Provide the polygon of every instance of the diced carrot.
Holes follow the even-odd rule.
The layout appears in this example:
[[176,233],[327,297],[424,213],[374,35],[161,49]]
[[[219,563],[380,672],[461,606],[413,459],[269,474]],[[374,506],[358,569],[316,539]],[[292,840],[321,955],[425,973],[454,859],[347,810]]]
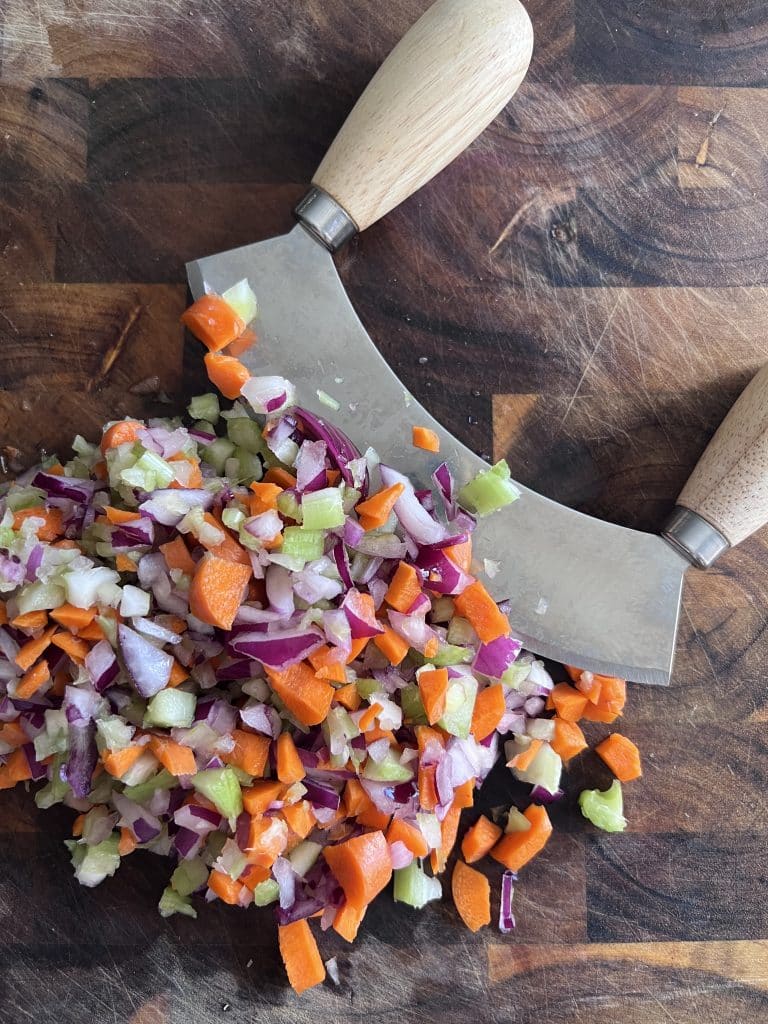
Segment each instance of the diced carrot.
[[441,874],[445,869],[448,858],[456,842],[461,812],[460,808],[452,804],[441,823],[441,833],[442,841],[439,850],[433,850],[430,855],[430,863],[434,874]]
[[576,689],[585,696],[593,704],[599,703],[602,686],[601,676],[566,665],[565,669]]
[[600,681],[601,687],[599,706],[604,709],[613,712],[620,713],[623,711],[626,701],[626,681],[617,677],[598,675],[595,677]]
[[454,797],[453,806],[461,809],[473,807],[474,802],[475,784],[475,779],[470,779],[454,789]]
[[610,769],[619,781],[626,783],[642,776],[642,768],[639,750],[635,744],[626,737],[618,733],[613,733],[595,747],[595,751]]
[[78,637],[87,640],[97,642],[106,638],[102,628],[98,623],[94,621],[84,627],[80,628],[77,632]]
[[135,521],[142,518],[140,513],[136,511],[125,510],[110,506],[106,506],[103,511],[109,523],[116,525]]
[[352,639],[350,653],[346,660],[346,664],[348,665],[359,658],[365,649],[371,637],[360,637],[362,638]]
[[347,680],[343,659],[340,655],[337,648],[333,648],[329,645],[325,644],[310,654],[308,660],[320,678],[345,684]]
[[192,614],[202,621],[225,630],[230,630],[242,602],[244,593],[252,573],[250,567],[207,553],[198,564],[189,591],[189,601]]
[[599,722],[607,724],[612,724],[620,716],[620,712],[609,710],[601,705],[594,705],[588,702],[586,706],[582,717],[588,721]]
[[354,941],[366,912],[366,907],[357,907],[346,899],[336,913],[332,927],[343,939],[350,943]]
[[57,630],[57,626],[51,626],[41,634],[39,638],[30,640],[21,647],[14,660],[21,669],[25,671],[31,667],[41,656],[49,645]]
[[196,773],[197,767],[193,751],[189,748],[165,736],[152,736],[149,743],[149,748],[160,763],[170,774],[177,777],[185,775],[192,775]]
[[389,826],[391,815],[378,809],[372,801],[367,806],[357,814],[357,823],[366,827],[385,832]]
[[542,746],[543,741],[539,739],[533,739],[528,747],[522,752],[514,756],[507,765],[513,767],[525,772],[530,766]]
[[245,322],[223,298],[214,294],[206,294],[197,299],[181,316],[181,323],[212,352],[218,352],[241,336],[246,327]]
[[436,765],[420,766],[418,773],[419,804],[424,811],[432,812],[438,804],[438,799],[436,787]]
[[135,763],[145,751],[146,747],[138,744],[134,744],[118,750],[104,750],[100,757],[106,771],[115,778],[121,778]]
[[350,711],[355,711],[359,709],[361,702],[361,697],[356,684],[350,683],[335,690],[334,699],[335,700]]
[[0,625],[4,625],[8,623],[9,619],[8,614],[6,603],[0,599]]
[[275,780],[256,780],[252,786],[242,791],[243,808],[253,817],[257,817],[265,812],[270,804],[279,800],[284,789],[283,785]]
[[413,566],[401,560],[385,595],[385,599],[392,608],[404,614],[408,612],[416,599],[422,592],[421,578]]
[[137,564],[129,555],[122,553],[116,554],[115,563],[115,567],[118,572],[123,573],[137,572]]
[[47,625],[48,619],[47,611],[32,611],[21,615],[16,616],[10,623],[14,628],[35,631],[43,628]]
[[306,776],[306,770],[300,758],[293,739],[290,733],[284,731],[277,739],[276,765],[277,777],[281,782],[289,785],[300,781]]
[[435,742],[444,748],[446,743],[446,735],[442,730],[426,726],[418,726],[414,729],[416,736],[418,749],[420,759],[423,755],[428,745]]
[[0,742],[14,748],[20,747],[30,742],[30,740],[18,721],[12,721],[0,725]]
[[224,539],[212,545],[204,541],[202,543],[212,555],[221,559],[241,564],[250,567],[251,563],[248,553],[232,536],[222,522],[210,513],[204,513],[204,519],[207,524],[220,532]]
[[73,837],[78,837],[82,836],[85,820],[85,813],[80,813],[75,819],[72,825],[72,833]]
[[502,829],[482,814],[477,821],[465,834],[461,844],[462,855],[468,864],[474,863],[487,855],[502,835]]
[[176,687],[186,680],[189,676],[189,671],[175,659],[174,660],[171,669],[171,671],[167,685],[172,688]]
[[286,470],[280,467],[270,467],[264,475],[262,482],[267,483],[276,484],[282,489],[291,489],[296,487],[297,481],[296,477],[291,474]]
[[341,478],[341,472],[337,469],[328,469],[326,472],[326,483],[328,487],[336,486],[339,482]]
[[489,924],[491,919],[490,902],[490,885],[487,878],[477,870],[468,866],[461,861],[457,861],[454,867],[452,878],[452,894],[455,905],[465,925],[473,932]]
[[472,718],[471,731],[477,741],[481,741],[491,734],[498,726],[506,712],[505,693],[503,685],[498,683],[481,690],[477,693]]
[[165,544],[161,545],[159,549],[162,553],[165,559],[168,568],[178,570],[190,576],[194,575],[196,565],[182,537],[178,536],[171,541]]
[[559,717],[566,721],[576,722],[583,716],[587,702],[587,698],[568,683],[560,683],[553,688],[548,698],[547,707],[553,708]]
[[270,748],[270,738],[238,729],[234,729],[231,734],[235,742],[234,748],[230,751],[220,755],[224,762],[235,766],[251,776],[260,777],[264,775]]
[[449,681],[447,668],[421,671],[418,676],[418,687],[421,699],[430,725],[435,725],[444,714]]
[[375,702],[369,706],[360,718],[358,724],[360,731],[364,733],[368,731],[373,726],[376,716],[384,709],[380,703]]
[[373,831],[356,837],[339,844],[325,847],[324,852],[325,859],[342,888],[347,899],[358,907],[366,906],[387,886],[392,874],[392,868],[388,845],[383,832]]
[[209,351],[203,358],[210,381],[221,393],[225,397],[233,400],[239,397],[243,386],[250,378],[250,374],[246,367],[238,360],[232,357]]
[[123,827],[120,830],[120,836],[118,846],[118,852],[121,857],[129,855],[135,850],[138,844],[130,829]]
[[306,838],[315,826],[317,820],[310,802],[306,800],[300,800],[295,803],[284,807],[281,813],[291,831],[301,839]]
[[78,608],[70,604],[64,604],[50,612],[50,616],[63,627],[73,632],[78,632],[92,623],[98,611],[97,607],[91,607],[87,609]]
[[250,349],[257,341],[257,334],[250,328],[246,327],[240,336],[227,347],[227,354],[238,358]]
[[461,594],[457,595],[454,602],[457,613],[468,620],[473,627],[483,643],[488,643],[502,636],[509,634],[511,628],[508,619],[500,610],[486,589],[480,581],[475,581],[466,588]]
[[289,924],[278,926],[278,940],[280,952],[291,987],[298,995],[324,981],[326,973],[316,942],[306,918]]
[[283,488],[276,483],[262,480],[252,482],[249,486],[252,492],[252,499],[250,507],[251,515],[256,515],[271,510],[277,509],[277,500],[281,493],[283,493]]
[[273,864],[276,859],[283,854],[286,848],[288,839],[288,829],[286,823],[279,818],[270,816],[251,819],[245,852],[249,862],[269,867]]
[[429,846],[421,831],[416,825],[399,818],[393,818],[386,833],[387,841],[391,844],[398,841],[403,843],[414,856],[421,858],[426,857],[429,852]]
[[199,459],[190,457],[180,452],[166,459],[171,463],[184,463],[174,468],[175,477],[169,486],[173,488],[200,488],[203,484],[203,478]]
[[254,864],[248,864],[239,878],[238,881],[252,892],[257,886],[270,877],[271,869],[269,868]]
[[210,890],[224,902],[230,905],[238,906],[243,886],[239,881],[233,881],[229,875],[223,872],[216,870],[212,870],[208,879],[208,886]]
[[358,504],[356,508],[361,524],[366,531],[378,528],[384,525],[389,517],[397,501],[405,489],[405,485],[400,482],[380,491]]
[[28,700],[50,679],[50,675],[48,662],[44,660],[40,660],[25,673],[17,683],[14,696],[21,700]]
[[326,681],[318,679],[314,671],[304,661],[283,670],[265,669],[268,679],[273,690],[283,702],[290,713],[302,724],[308,726],[320,724],[327,716],[336,690]]
[[49,542],[61,536],[64,530],[62,509],[52,508],[47,509],[42,506],[20,509],[14,513],[13,522],[13,530],[19,530],[23,522],[30,518],[40,519],[44,522],[37,528],[36,535],[39,540]]
[[417,426],[412,427],[412,443],[414,447],[434,453],[440,452],[440,443],[439,438],[435,431],[425,427]]
[[556,716],[553,720],[555,729],[554,735],[550,742],[552,749],[566,762],[589,746],[578,723],[566,721]]
[[381,652],[390,662],[393,666],[397,666],[402,662],[409,650],[409,644],[389,626],[384,626],[384,633],[373,636],[373,641],[376,646]]
[[74,662],[81,664],[90,650],[89,644],[79,636],[74,636],[68,633],[60,632],[53,636],[51,641],[53,645],[65,652]]
[[517,872],[544,848],[552,832],[552,826],[544,806],[532,804],[523,813],[530,823],[531,829],[505,834],[491,851],[491,856],[509,870]]
[[387,739],[391,745],[395,745],[397,741],[392,731],[383,729],[375,723],[374,726],[364,732],[364,736],[368,745],[380,739]]
[[434,658],[438,654],[439,648],[439,640],[434,636],[428,638],[424,646],[423,653],[426,659]]
[[465,573],[469,573],[471,568],[472,554],[472,541],[470,537],[467,540],[458,544],[447,547],[443,549],[444,554]]
[[25,751],[21,748],[17,748],[9,755],[5,766],[8,771],[10,779],[15,783],[31,779],[32,773]]
[[106,428],[103,434],[101,442],[101,449],[102,453],[106,453],[110,449],[128,443],[133,443],[137,440],[139,432],[145,428],[143,424],[133,420],[123,420],[117,422]]

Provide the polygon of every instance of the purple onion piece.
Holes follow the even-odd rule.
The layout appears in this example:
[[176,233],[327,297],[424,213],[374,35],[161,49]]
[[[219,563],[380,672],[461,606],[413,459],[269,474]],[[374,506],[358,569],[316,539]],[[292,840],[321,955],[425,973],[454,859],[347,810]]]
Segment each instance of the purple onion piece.
[[170,654],[160,650],[135,631],[121,623],[118,628],[118,639],[127,670],[137,692],[144,698],[150,698],[168,685],[174,660]]

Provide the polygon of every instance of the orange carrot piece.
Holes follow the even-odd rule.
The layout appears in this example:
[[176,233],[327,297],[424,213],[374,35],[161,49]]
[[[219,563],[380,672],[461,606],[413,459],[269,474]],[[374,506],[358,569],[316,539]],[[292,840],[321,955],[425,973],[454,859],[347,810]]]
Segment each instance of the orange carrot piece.
[[324,848],[325,859],[342,888],[347,899],[358,907],[367,906],[389,883],[392,873],[392,868],[388,845],[383,832],[373,831],[348,840],[342,843]]
[[119,750],[104,750],[100,757],[106,771],[115,778],[121,778],[135,763],[147,748],[138,744],[134,744]]
[[595,751],[618,779],[624,783],[629,782],[642,776],[642,768],[639,750],[635,744],[626,737],[618,733],[613,733],[595,747]]
[[100,446],[102,453],[106,453],[109,449],[128,443],[133,443],[137,440],[139,432],[145,428],[142,423],[132,420],[123,420],[117,422],[106,428],[103,434]]
[[436,724],[444,714],[449,681],[447,668],[440,668],[432,670],[421,671],[418,676],[418,687],[420,695],[430,726]]
[[386,832],[389,825],[391,816],[385,812],[379,810],[372,801],[357,815],[357,823],[366,827],[384,832]]
[[602,677],[586,671],[571,666],[565,665],[565,669],[575,688],[586,697],[593,704],[599,703],[602,689]]
[[462,854],[467,864],[472,864],[486,856],[496,844],[502,835],[502,829],[482,814],[475,824],[469,828],[465,834],[461,844]]
[[12,627],[19,629],[26,629],[32,631],[42,629],[48,624],[48,616],[46,611],[38,610],[16,616],[11,622]]
[[246,327],[245,322],[223,298],[214,294],[206,294],[197,299],[180,317],[182,324],[214,354],[229,345],[241,336]]
[[587,703],[587,698],[568,683],[560,683],[553,687],[546,706],[554,708],[558,716],[566,721],[576,722],[583,716]]
[[234,729],[231,734],[235,742],[235,746],[230,752],[219,755],[224,762],[239,768],[247,774],[256,777],[262,777],[265,771],[271,742],[268,737],[251,733],[238,729]]
[[401,561],[390,583],[384,598],[390,606],[403,614],[407,613],[422,590],[421,579],[415,568],[411,565]]
[[242,883],[232,880],[228,874],[217,870],[212,870],[208,879],[208,886],[210,890],[224,902],[230,905],[239,906],[240,895],[243,889]]
[[562,761],[566,762],[588,747],[588,745],[581,729],[576,722],[568,722],[556,716],[553,720],[555,728],[554,736],[550,741],[553,750],[561,757]]
[[324,981],[326,973],[316,942],[306,918],[289,924],[278,926],[278,940],[280,953],[291,986],[298,995]]
[[313,829],[317,821],[311,803],[306,800],[300,800],[293,804],[285,806],[280,812],[285,820],[289,828],[298,838],[303,840]]
[[387,658],[393,666],[397,666],[402,662],[409,650],[409,644],[389,626],[384,626],[384,633],[373,636],[373,642],[377,647]]
[[417,426],[412,427],[412,443],[414,447],[437,454],[440,450],[440,443],[439,438],[435,431],[425,427]]
[[623,711],[626,701],[626,681],[622,678],[599,675],[595,677],[600,681],[601,687],[599,706],[604,709],[618,714]]
[[432,812],[436,807],[438,802],[436,786],[436,766],[434,765],[419,767],[418,776],[419,804],[424,811]]
[[463,542],[443,549],[445,555],[466,573],[470,573],[472,556],[472,540],[470,538]]
[[532,804],[523,813],[532,826],[529,830],[509,833],[503,836],[491,852],[492,857],[511,871],[517,872],[544,848],[552,832],[552,826],[546,811],[543,806]]
[[83,639],[97,642],[101,640],[105,639],[105,635],[100,625],[94,621],[87,626],[82,628],[77,631],[77,636]]
[[176,687],[189,678],[189,673],[186,668],[179,663],[176,659],[174,659],[171,670],[169,680],[167,685],[172,688]]
[[204,519],[207,524],[217,530],[223,535],[224,539],[215,544],[202,543],[212,555],[221,559],[241,564],[250,567],[250,559],[246,550],[235,540],[221,521],[209,513],[204,513]]
[[329,683],[318,678],[309,665],[302,662],[282,670],[266,669],[268,679],[273,690],[283,702],[290,713],[302,724],[308,726],[320,724],[327,716],[335,691]]
[[139,512],[120,509],[112,506],[106,506],[103,511],[110,524],[117,525],[138,520],[142,517]]
[[277,776],[280,782],[289,785],[300,781],[306,776],[306,770],[300,758],[293,739],[290,733],[284,732],[277,739],[276,766]]
[[138,844],[130,829],[123,827],[120,830],[120,836],[118,846],[118,851],[121,857],[131,854],[136,848]]
[[440,850],[433,850],[430,855],[430,863],[434,874],[441,874],[445,869],[448,858],[456,842],[461,812],[460,808],[452,805],[441,823],[441,834],[442,840]]
[[267,483],[276,484],[282,489],[296,488],[297,478],[281,467],[270,467],[264,475],[262,482]]
[[350,683],[335,690],[334,699],[348,710],[355,711],[359,709],[361,702],[361,697],[356,685],[354,683]]
[[251,819],[249,826],[249,832],[245,852],[249,861],[269,868],[280,855],[285,851],[288,839],[287,828],[277,817],[260,817]]
[[81,664],[90,650],[90,645],[80,637],[74,636],[68,633],[59,632],[52,637],[51,643],[63,651],[76,663]]
[[588,702],[586,706],[582,717],[588,721],[599,722],[607,724],[613,724],[620,715],[620,712],[610,710],[600,705],[594,705]]
[[36,530],[36,535],[40,541],[50,542],[61,536],[64,530],[62,509],[52,508],[47,509],[42,506],[37,507],[25,508],[14,513],[13,524],[13,530],[19,530],[23,522],[30,518],[41,519],[44,523]]
[[28,669],[39,659],[50,643],[57,630],[57,626],[50,626],[39,638],[30,640],[21,647],[14,660],[19,667],[25,671]]
[[526,771],[530,766],[542,746],[543,741],[538,739],[533,739],[527,749],[513,757],[509,763],[509,767],[514,767],[522,771]]
[[405,485],[400,482],[380,491],[358,504],[356,508],[361,524],[366,531],[383,526],[389,517],[398,499],[405,489]]
[[177,777],[185,775],[192,775],[196,773],[197,767],[193,751],[189,748],[165,736],[151,736],[149,748],[160,763],[170,774]]
[[284,789],[281,783],[275,780],[256,780],[251,787],[242,791],[243,808],[253,817],[257,817],[265,812],[270,804],[280,799]]
[[452,894],[455,905],[465,925],[474,933],[491,922],[490,898],[490,885],[487,878],[477,870],[468,866],[460,860],[454,866],[452,878]]
[[284,489],[275,482],[259,481],[254,481],[249,485],[253,498],[258,503],[256,507],[252,504],[250,510],[252,515],[260,514],[266,511],[277,509],[277,500]]
[[227,354],[238,358],[250,349],[258,340],[255,332],[250,328],[246,327],[240,336],[227,347]]
[[269,868],[254,864],[248,864],[239,878],[238,881],[251,891],[252,891],[262,882],[267,880],[272,872]]
[[240,361],[232,357],[209,351],[204,357],[204,361],[209,379],[225,398],[234,400],[240,396],[241,389],[250,378],[250,373]]
[[81,609],[69,604],[63,604],[49,613],[51,618],[71,632],[78,632],[84,629],[92,623],[98,611],[96,607],[91,607],[87,609]]
[[310,654],[308,660],[320,678],[326,679],[346,684],[347,678],[343,662],[337,649],[325,644]]
[[362,638],[352,639],[350,654],[346,660],[346,664],[350,664],[359,658],[367,645],[370,639],[369,637],[360,637]]
[[426,857],[429,852],[429,847],[421,831],[416,825],[399,818],[393,818],[386,833],[387,841],[391,844],[398,841],[403,843],[414,856],[421,858]]
[[470,779],[454,789],[454,797],[453,806],[460,809],[472,807],[474,803],[475,783],[475,779]]
[[168,568],[178,570],[190,576],[194,575],[196,565],[182,537],[178,536],[171,541],[165,544],[161,545],[159,549],[165,558]]
[[116,554],[115,563],[115,567],[118,572],[123,573],[137,572],[137,566],[135,561],[128,555],[123,553]]
[[510,633],[510,623],[500,610],[486,589],[480,581],[475,581],[454,599],[455,608],[459,615],[467,619],[473,627],[483,643],[488,643]]
[[73,837],[78,837],[82,836],[85,820],[85,813],[81,813],[74,819],[72,826],[72,833]]
[[18,721],[4,723],[0,728],[0,742],[8,745],[14,748],[20,747],[30,742],[30,740]]
[[8,623],[8,614],[6,604],[4,601],[0,600],[0,625],[4,625]]
[[225,630],[230,630],[242,602],[244,593],[252,573],[250,567],[207,553],[198,564],[189,591],[190,609],[195,616],[202,621]]
[[41,688],[50,678],[49,666],[47,661],[41,660],[28,670],[17,683],[14,696],[21,700],[27,700]]
[[369,706],[360,718],[358,724],[360,731],[364,733],[368,731],[374,724],[375,718],[383,709],[382,705],[375,702]]
[[504,686],[500,683],[488,687],[478,692],[473,711],[471,727],[471,731],[477,741],[481,741],[495,730],[506,712]]
[[346,899],[336,914],[332,926],[335,931],[344,939],[350,943],[354,941],[366,912],[366,907],[357,907]]

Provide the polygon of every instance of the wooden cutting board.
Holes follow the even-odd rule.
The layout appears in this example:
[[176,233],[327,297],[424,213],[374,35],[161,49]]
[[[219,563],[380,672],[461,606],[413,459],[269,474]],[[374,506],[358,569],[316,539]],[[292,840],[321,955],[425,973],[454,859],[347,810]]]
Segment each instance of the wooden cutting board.
[[[529,79],[493,128],[429,188],[350,246],[339,267],[362,318],[406,384],[455,432],[480,452],[507,457],[517,479],[577,508],[632,526],[656,529],[713,430],[752,373],[766,360],[768,302],[768,15],[764,4],[711,0],[532,0],[537,45]],[[644,750],[645,778],[627,788],[628,833],[599,835],[573,809],[580,786],[608,781],[593,754],[581,759],[569,774],[568,799],[554,812],[558,835],[519,880],[516,935],[465,932],[448,901],[418,914],[382,900],[372,909],[354,948],[331,934],[321,938],[323,956],[337,955],[342,982],[298,999],[286,988],[269,915],[212,905],[194,922],[156,915],[165,865],[148,855],[131,857],[116,877],[92,892],[74,883],[64,848],[71,812],[38,813],[24,792],[0,797],[0,1021],[48,1024],[357,1021],[639,1024],[710,1021],[763,1022],[768,1014],[768,910],[766,776],[768,558],[765,533],[687,581],[675,678],[669,690],[633,688],[623,728]],[[185,303],[184,260],[281,232],[333,133],[383,56],[423,9],[428,0],[231,0],[223,5],[190,0],[4,0],[0,14],[0,440],[9,468],[121,415],[178,411],[202,385],[199,348],[185,349],[177,318]],[[509,801],[508,779],[501,771],[490,781],[487,806]]]

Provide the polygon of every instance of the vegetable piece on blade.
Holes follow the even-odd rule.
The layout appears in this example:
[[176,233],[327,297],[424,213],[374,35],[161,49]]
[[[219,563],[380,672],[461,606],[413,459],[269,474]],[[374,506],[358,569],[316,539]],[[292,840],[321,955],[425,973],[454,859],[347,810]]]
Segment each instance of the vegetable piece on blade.
[[181,321],[187,329],[213,353],[217,353],[239,337],[245,329],[246,323],[223,297],[213,294],[208,294],[200,297],[182,314]]
[[487,644],[510,633],[510,624],[480,581],[476,581],[468,586],[455,600],[456,611],[471,623],[480,639]]
[[470,511],[480,516],[486,516],[515,501],[520,497],[520,493],[512,481],[508,465],[505,460],[501,460],[492,467],[479,473],[473,480],[460,489],[458,496],[459,503]]
[[239,397],[243,388],[250,379],[250,374],[246,367],[238,360],[232,357],[217,353],[208,352],[204,359],[206,370],[211,381],[226,398],[235,399]]
[[439,438],[435,431],[425,427],[417,426],[412,427],[412,443],[414,447],[433,453],[439,453],[440,449],[440,443]]
[[583,790],[579,796],[579,804],[582,814],[597,827],[608,832],[621,832],[626,830],[627,822],[623,815],[623,796],[621,783],[616,779],[607,791],[593,790]]

